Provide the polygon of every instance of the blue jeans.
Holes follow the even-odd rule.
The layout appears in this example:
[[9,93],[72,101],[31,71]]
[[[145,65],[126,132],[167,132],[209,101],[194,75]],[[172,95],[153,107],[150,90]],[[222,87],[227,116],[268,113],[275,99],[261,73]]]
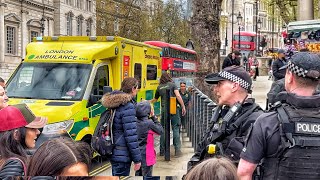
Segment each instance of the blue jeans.
[[129,176],[130,174],[131,162],[129,163],[115,162],[111,162],[112,168],[112,176]]

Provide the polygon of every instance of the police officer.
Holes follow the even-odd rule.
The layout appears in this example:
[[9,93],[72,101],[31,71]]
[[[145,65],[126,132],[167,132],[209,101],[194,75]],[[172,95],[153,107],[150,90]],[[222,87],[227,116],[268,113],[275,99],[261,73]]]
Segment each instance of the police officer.
[[241,180],[250,179],[258,164],[261,163],[257,169],[263,179],[320,179],[320,116],[319,112],[320,106],[320,94],[315,94],[320,76],[320,59],[317,55],[307,52],[301,52],[292,56],[292,58],[288,63],[285,78],[285,91],[278,94],[277,99],[279,100],[273,108],[273,111],[262,114],[256,121],[248,135],[246,145],[241,154],[241,159],[238,168],[238,174]]
[[[180,87],[179,92],[182,98],[184,104],[186,108],[187,111],[190,107],[191,103],[191,94],[187,91],[186,86],[186,82],[182,81],[180,83]],[[186,124],[186,115],[184,116],[182,116],[182,112],[181,110],[183,109],[180,109],[180,115],[182,128],[185,128]]]
[[[186,112],[185,106],[181,97],[179,93],[178,87],[175,85],[172,79],[168,73],[163,73],[161,77],[160,78],[160,84],[157,88],[154,99],[153,99],[149,102],[153,103],[157,101],[160,96],[162,98],[161,103],[161,124],[164,128],[164,124],[165,120],[164,118],[166,113],[166,108],[168,104],[168,103],[165,98],[167,96],[166,93],[168,88],[170,91],[171,96],[176,97],[180,105],[178,105],[182,110],[182,116],[184,116]],[[180,129],[181,121],[179,115],[179,108],[177,108],[177,110],[176,114],[172,115],[171,116],[171,123],[173,134],[173,144],[175,148],[175,156],[178,157],[182,155],[181,148],[180,133]],[[163,133],[160,137],[160,156],[164,156],[164,144],[165,142],[164,135]]]
[[254,101],[254,99],[248,98],[248,94],[251,93],[252,81],[249,74],[245,70],[244,68],[237,66],[226,67],[222,72],[207,75],[205,79],[206,83],[210,84],[214,84],[212,90],[217,100],[218,107],[216,109],[211,120],[212,124],[198,145],[196,152],[192,157],[188,163],[188,170],[203,160],[213,156],[208,153],[207,148],[210,144],[214,144],[220,150],[212,155],[223,155],[236,162],[239,160],[239,156],[243,146],[244,139],[251,125],[262,112],[261,108]]

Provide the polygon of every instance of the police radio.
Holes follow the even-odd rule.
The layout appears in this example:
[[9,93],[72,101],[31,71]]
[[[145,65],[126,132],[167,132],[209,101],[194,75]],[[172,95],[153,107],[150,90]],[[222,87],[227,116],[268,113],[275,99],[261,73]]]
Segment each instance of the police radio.
[[236,114],[239,110],[241,107],[242,103],[238,102],[233,105],[235,106],[232,106],[224,117],[223,116],[223,121],[229,122]]
[[247,96],[246,96],[242,102],[237,102],[231,107],[227,113],[223,118],[222,125],[221,123],[221,128],[220,128],[222,133],[226,133],[227,125],[229,121],[235,117],[237,113],[240,109],[245,100],[246,100]]

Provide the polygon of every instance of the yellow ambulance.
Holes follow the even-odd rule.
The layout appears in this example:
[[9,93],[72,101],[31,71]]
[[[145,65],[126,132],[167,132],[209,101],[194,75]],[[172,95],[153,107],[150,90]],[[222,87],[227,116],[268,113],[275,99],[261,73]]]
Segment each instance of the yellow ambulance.
[[[40,37],[34,38],[33,42],[27,45],[26,52],[26,57],[14,72],[8,81],[7,86],[8,95],[10,99],[10,104],[26,103],[37,116],[47,116],[49,124],[45,126],[38,142],[40,143],[46,139],[68,134],[74,139],[89,142],[99,119],[100,115],[105,109],[99,102],[103,94],[111,90],[120,89],[121,81],[127,77],[134,77],[138,79],[140,84],[140,89],[136,99],[139,101],[143,99],[149,100],[153,98],[156,89],[159,83],[159,79],[161,75],[161,59],[160,57],[161,49],[150,45],[119,37],[113,36],[94,36],[88,37],[53,36],[49,37]],[[158,114],[160,106],[158,101],[154,106]]]

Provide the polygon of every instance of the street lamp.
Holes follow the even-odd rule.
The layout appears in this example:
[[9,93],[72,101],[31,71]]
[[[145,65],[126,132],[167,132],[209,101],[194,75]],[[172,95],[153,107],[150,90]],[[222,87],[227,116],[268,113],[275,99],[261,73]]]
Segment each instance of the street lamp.
[[41,32],[42,36],[44,36],[44,32],[45,26],[44,28],[45,23],[44,25],[45,20],[43,15],[41,19],[40,18],[41,28]]
[[238,46],[239,52],[240,50],[240,35],[241,25],[243,17],[242,18],[240,11],[237,17],[238,27],[239,33]]
[[235,6],[234,0],[232,0],[231,4],[232,2],[232,7],[231,18],[232,16],[231,23],[232,26],[231,31],[232,31],[231,34],[231,48],[233,51],[234,45],[233,47],[234,34],[233,35],[234,31],[234,4]]
[[257,22],[258,34],[259,32],[258,36],[258,40],[257,47],[258,47],[257,54],[259,51],[260,44],[259,46],[260,43],[261,29],[262,22],[260,18],[259,18]]

